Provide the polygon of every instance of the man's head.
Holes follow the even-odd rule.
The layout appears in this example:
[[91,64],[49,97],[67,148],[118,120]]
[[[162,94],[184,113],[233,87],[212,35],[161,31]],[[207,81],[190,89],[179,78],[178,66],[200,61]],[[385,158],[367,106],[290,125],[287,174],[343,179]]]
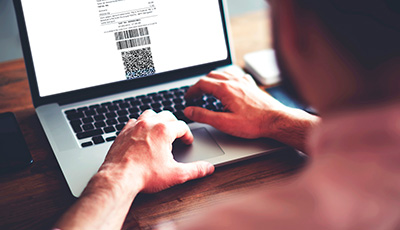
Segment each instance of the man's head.
[[289,79],[305,100],[314,106],[323,114],[332,110],[352,108],[356,106],[362,106],[368,103],[385,101],[400,97],[400,78],[396,76],[400,71],[400,1],[393,0],[270,0],[273,17],[275,47],[284,77]]

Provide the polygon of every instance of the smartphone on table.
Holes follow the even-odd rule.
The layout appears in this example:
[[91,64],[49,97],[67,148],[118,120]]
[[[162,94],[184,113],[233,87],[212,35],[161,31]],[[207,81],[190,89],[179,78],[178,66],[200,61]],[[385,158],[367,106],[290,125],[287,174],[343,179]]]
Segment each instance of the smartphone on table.
[[16,171],[24,168],[28,166],[33,163],[33,160],[29,151],[29,150],[14,114],[10,112],[0,114],[0,173],[6,173]]

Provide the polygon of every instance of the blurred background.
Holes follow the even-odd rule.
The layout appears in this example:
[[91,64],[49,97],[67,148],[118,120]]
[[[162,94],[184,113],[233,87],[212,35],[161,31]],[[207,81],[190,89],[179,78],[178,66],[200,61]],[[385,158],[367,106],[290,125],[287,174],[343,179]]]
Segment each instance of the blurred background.
[[[0,0],[0,62],[3,62],[21,58],[23,57],[22,53],[21,48],[16,20],[12,0]],[[260,10],[267,7],[265,0],[227,0],[229,13],[231,17],[237,16],[248,12]]]
[[22,53],[19,38],[18,30],[14,11],[13,6],[12,0],[0,0],[0,62],[11,60],[19,58],[22,58]]

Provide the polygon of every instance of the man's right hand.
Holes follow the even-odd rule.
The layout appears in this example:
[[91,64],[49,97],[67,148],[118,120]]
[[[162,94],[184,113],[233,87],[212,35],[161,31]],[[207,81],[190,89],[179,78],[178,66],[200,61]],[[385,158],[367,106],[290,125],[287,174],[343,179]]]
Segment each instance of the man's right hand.
[[288,108],[260,89],[249,75],[237,76],[227,73],[211,72],[188,90],[186,97],[188,100],[197,98],[204,94],[211,94],[220,100],[224,106],[226,112],[215,112],[199,107],[189,107],[185,109],[185,116],[194,121],[202,123],[206,123],[228,134],[244,138],[252,139],[263,137],[272,138],[299,149],[304,150],[305,135],[310,127],[319,121],[317,117],[309,114],[301,110]]

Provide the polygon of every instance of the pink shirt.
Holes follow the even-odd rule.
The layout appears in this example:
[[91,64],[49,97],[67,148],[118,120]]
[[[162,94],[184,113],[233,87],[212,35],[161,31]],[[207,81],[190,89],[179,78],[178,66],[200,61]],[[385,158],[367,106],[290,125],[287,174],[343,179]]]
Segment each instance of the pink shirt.
[[294,179],[286,185],[276,188],[266,187],[257,193],[234,200],[229,204],[212,211],[208,211],[202,217],[184,224],[183,229],[288,229],[358,229],[367,230],[400,229],[400,103],[337,114],[322,120],[319,126],[312,131],[308,143],[308,147],[311,157],[308,166]]
[[400,104],[387,105],[344,113],[324,120],[312,133],[309,140],[309,148],[312,158],[312,162],[304,179],[311,183],[314,191],[318,193],[319,201],[318,205],[328,222],[342,229],[400,229]]

